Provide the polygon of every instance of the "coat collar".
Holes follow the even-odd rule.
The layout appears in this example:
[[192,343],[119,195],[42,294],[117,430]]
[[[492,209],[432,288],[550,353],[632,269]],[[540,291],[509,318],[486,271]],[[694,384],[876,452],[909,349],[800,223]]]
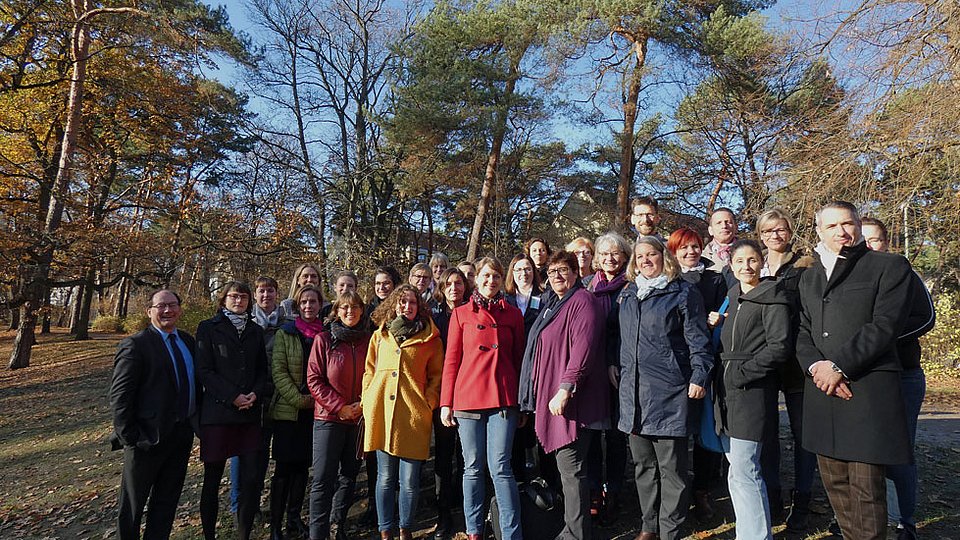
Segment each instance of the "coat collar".
[[[839,253],[840,256],[830,277],[826,282],[824,294],[828,293],[833,288],[843,281],[856,265],[859,259],[871,250],[864,241],[852,246],[844,246]],[[818,254],[814,255],[820,271],[824,273],[820,274],[825,277],[825,270]]]

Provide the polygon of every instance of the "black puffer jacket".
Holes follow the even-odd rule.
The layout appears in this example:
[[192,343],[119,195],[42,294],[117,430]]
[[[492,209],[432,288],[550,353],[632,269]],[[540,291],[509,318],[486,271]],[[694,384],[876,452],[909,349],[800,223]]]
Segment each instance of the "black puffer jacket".
[[775,411],[778,388],[778,372],[792,354],[790,299],[778,288],[775,280],[764,280],[748,293],[742,294],[739,283],[728,291],[729,307],[721,334],[721,370],[717,376],[716,397],[717,429],[734,438],[755,441],[760,441],[768,424],[776,420],[768,411]]

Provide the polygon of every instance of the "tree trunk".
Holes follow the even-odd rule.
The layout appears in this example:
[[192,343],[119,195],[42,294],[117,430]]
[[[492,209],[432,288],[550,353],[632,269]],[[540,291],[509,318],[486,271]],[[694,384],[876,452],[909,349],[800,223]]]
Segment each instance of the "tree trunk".
[[619,179],[617,191],[617,211],[614,224],[617,229],[626,230],[631,212],[629,205],[636,165],[634,149],[635,127],[638,114],[638,106],[643,73],[647,51],[647,38],[642,36],[633,42],[632,48],[636,58],[636,62],[628,76],[623,107],[624,117],[624,124],[621,136],[621,149]]
[[21,312],[20,308],[12,308],[9,310],[10,314],[10,324],[7,330],[16,330],[20,324],[21,316],[20,318]]
[[89,340],[89,334],[90,315],[91,311],[93,295],[95,286],[95,271],[92,267],[87,269],[83,289],[83,293],[80,297],[79,306],[79,311],[77,319],[75,337],[75,341]]
[[73,306],[72,307],[72,311],[70,327],[70,335],[76,335],[78,322],[80,319],[80,314],[82,307],[82,299],[84,295],[84,284],[76,286],[76,298]]
[[[114,316],[121,318],[127,316],[130,290],[130,279],[124,276],[119,282],[117,294],[117,302],[115,307]],[[130,272],[130,257],[124,257],[121,271],[125,274]]]
[[51,333],[51,317],[52,313],[51,300],[52,291],[49,286],[45,287],[43,296],[44,300],[43,305],[44,309],[42,318],[41,319],[41,335],[47,335]]

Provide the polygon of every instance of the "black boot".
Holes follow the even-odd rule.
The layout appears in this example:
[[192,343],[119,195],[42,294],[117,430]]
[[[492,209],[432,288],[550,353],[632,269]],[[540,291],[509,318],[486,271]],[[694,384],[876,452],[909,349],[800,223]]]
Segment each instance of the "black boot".
[[768,491],[768,499],[772,523],[773,527],[783,522],[784,518],[784,508],[782,495],[779,489]]
[[303,503],[305,499],[307,480],[307,472],[293,474],[290,480],[288,504],[287,509],[287,531],[288,535],[292,536],[296,535],[305,538],[309,538],[309,528],[303,520],[301,516]]
[[287,478],[278,475],[274,475],[271,485],[270,508],[270,525],[271,531],[270,540],[285,540],[282,531],[283,519],[285,512],[286,503],[289,493],[289,483]]
[[453,521],[449,509],[440,509],[438,513],[438,519],[434,535],[435,540],[446,540],[452,537],[454,532],[453,529]]
[[786,531],[793,533],[799,533],[803,532],[808,528],[809,522],[809,506],[811,498],[811,493],[803,493],[793,490],[791,496],[792,500],[792,504],[786,520]]

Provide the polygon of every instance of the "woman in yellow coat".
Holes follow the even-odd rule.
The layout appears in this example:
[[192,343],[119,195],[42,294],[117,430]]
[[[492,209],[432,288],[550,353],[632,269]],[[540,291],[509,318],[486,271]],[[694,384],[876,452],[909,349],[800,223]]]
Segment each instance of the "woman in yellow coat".
[[399,528],[401,540],[410,539],[419,488],[420,466],[428,458],[432,426],[432,411],[438,407],[443,356],[439,332],[431,319],[429,310],[414,287],[405,284],[397,288],[373,313],[373,319],[378,328],[370,339],[363,382],[362,406],[365,426],[364,451],[377,451],[377,481],[376,500],[378,527],[382,539],[392,539],[395,525],[395,501],[399,493]]

